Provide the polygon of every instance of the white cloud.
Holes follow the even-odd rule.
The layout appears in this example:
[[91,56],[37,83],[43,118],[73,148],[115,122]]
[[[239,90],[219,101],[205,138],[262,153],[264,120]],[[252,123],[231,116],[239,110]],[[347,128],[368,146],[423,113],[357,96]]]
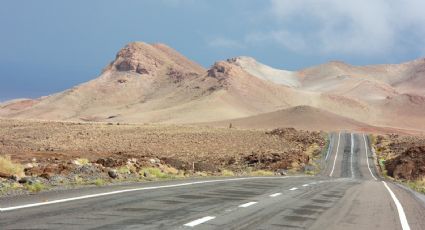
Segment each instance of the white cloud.
[[222,48],[226,48],[237,49],[245,47],[243,46],[245,45],[241,42],[223,37],[217,37],[207,41],[208,46]]
[[425,1],[421,0],[270,0],[268,24],[273,24],[269,30],[252,32],[246,36],[246,41],[250,43],[261,42],[273,42],[293,51],[364,55],[372,56],[385,54],[395,49],[404,49],[403,44],[420,42],[417,47],[425,45],[425,30],[425,15],[423,11],[425,7]]

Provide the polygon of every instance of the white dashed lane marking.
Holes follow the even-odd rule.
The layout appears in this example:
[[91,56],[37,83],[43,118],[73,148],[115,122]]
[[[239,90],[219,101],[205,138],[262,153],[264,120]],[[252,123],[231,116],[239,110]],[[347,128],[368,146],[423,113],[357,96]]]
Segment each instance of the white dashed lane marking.
[[275,194],[271,194],[270,197],[275,197],[283,194],[281,193],[273,193]]
[[214,216],[208,216],[201,218],[190,222],[183,225],[189,227],[193,227],[206,222],[208,221],[217,218]]
[[180,187],[195,185],[203,184],[216,183],[236,181],[258,179],[284,179],[298,177],[304,177],[302,176],[288,176],[286,177],[254,177],[236,178],[215,180],[201,181],[183,183],[167,185],[148,187],[135,188],[120,190],[113,191],[109,192],[99,193],[68,198],[49,201],[35,203],[31,203],[22,205],[8,207],[2,208],[0,206],[0,212],[12,211],[15,210],[35,207],[60,203],[68,202],[99,197],[119,194],[124,193],[140,191],[148,190],[161,189]]
[[249,203],[242,204],[237,207],[245,208],[251,206],[255,204],[257,204],[257,202],[247,202]]
[[[189,227],[193,227],[206,222],[208,221],[217,218],[214,216],[207,216],[190,222],[185,224],[184,225],[184,226]],[[257,204],[259,202],[257,202],[251,201],[253,202],[248,202],[240,205],[237,207],[242,208],[246,208],[253,205]],[[317,182],[312,182],[309,184],[303,184],[302,187],[305,187],[319,183],[323,182],[321,181]],[[280,193],[274,193],[269,195],[269,197],[276,197],[282,195],[282,193],[278,192]],[[232,208],[230,209],[226,209],[225,212],[231,212],[236,210]],[[293,187],[289,189],[291,191],[298,190],[298,187]]]

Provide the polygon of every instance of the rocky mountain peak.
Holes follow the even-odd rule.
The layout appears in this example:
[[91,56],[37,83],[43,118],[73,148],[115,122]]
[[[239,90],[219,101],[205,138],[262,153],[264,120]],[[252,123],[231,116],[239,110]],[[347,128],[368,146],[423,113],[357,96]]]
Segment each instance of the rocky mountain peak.
[[220,80],[228,78],[232,73],[234,70],[235,66],[226,61],[218,61],[220,62],[216,62],[207,72],[209,77],[212,77],[217,79]]
[[127,45],[123,48],[117,53],[116,58],[112,64],[112,69],[119,71],[126,71],[135,72],[139,74],[151,74],[155,72],[161,66],[165,63],[165,59],[161,53],[152,46],[148,44],[141,42],[132,42]]

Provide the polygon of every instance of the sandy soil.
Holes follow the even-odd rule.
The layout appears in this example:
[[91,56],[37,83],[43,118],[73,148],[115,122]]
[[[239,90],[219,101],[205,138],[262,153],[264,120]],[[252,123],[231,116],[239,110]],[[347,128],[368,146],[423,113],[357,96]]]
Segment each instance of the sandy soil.
[[199,165],[199,171],[216,171],[221,168],[229,168],[237,170],[247,166],[253,158],[273,158],[273,164],[282,160],[290,163],[299,160],[299,164],[304,165],[306,160],[303,156],[308,148],[313,145],[324,146],[324,134],[317,132],[308,132],[289,129],[285,132],[274,135],[262,130],[244,130],[224,128],[215,128],[167,125],[153,125],[106,123],[37,122],[8,120],[0,120],[0,155],[11,155],[14,160],[23,163],[31,162],[34,157],[39,161],[46,161],[50,159],[57,159],[65,161],[81,157],[87,158],[94,162],[101,158],[109,157],[127,159],[136,158],[142,161],[151,158],[160,158],[163,162],[179,169],[191,169],[194,163]]

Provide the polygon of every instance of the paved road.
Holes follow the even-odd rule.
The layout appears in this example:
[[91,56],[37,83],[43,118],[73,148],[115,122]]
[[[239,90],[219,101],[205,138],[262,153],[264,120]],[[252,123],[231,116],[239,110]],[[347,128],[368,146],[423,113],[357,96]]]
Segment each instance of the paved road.
[[336,133],[331,135],[331,150],[324,160],[324,168],[320,176],[241,178],[160,182],[75,190],[57,193],[53,192],[13,199],[0,199],[0,229],[346,229],[425,229],[425,205],[411,192],[389,182],[384,183],[376,173],[367,139],[362,134]]

